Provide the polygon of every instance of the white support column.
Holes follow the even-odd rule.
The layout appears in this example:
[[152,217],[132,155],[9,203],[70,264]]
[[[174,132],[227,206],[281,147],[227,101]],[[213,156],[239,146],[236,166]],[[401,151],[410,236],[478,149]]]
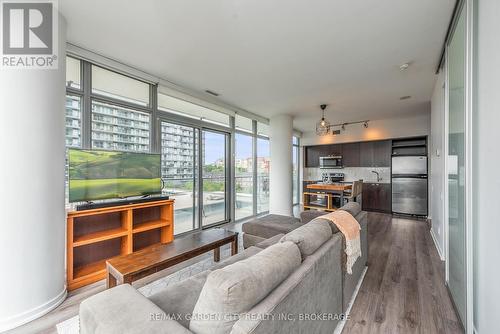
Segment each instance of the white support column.
[[65,274],[65,204],[64,200],[65,168],[65,71],[66,27],[64,19],[59,17],[59,36],[58,69],[12,69],[0,70],[0,135],[1,151],[0,174],[2,179],[0,194],[0,261],[2,268],[0,279],[0,332],[23,324],[41,316],[53,309],[63,301],[66,295]]
[[292,146],[293,126],[292,117],[289,115],[279,115],[270,119],[270,154],[271,158],[270,179],[270,213],[293,216],[292,195]]

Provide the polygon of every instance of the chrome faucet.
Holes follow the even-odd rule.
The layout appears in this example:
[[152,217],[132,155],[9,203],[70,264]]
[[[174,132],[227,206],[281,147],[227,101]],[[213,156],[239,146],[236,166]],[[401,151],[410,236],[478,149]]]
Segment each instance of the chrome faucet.
[[376,174],[377,176],[377,182],[380,182],[382,179],[379,174],[379,172],[375,171],[371,171],[371,172]]

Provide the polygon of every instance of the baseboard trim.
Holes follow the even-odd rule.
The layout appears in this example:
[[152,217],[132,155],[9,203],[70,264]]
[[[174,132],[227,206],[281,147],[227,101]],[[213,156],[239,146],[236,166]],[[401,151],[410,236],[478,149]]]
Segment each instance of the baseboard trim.
[[22,313],[0,321],[0,333],[20,326],[38,318],[46,314],[51,311],[58,306],[65,300],[67,293],[66,285],[63,289],[57,296],[46,302],[41,305],[35,307]]
[[[349,315],[353,305],[361,286],[365,276],[368,269],[367,265],[364,269],[362,274],[356,286],[352,297],[348,304],[347,311],[346,309],[345,316],[347,318]],[[342,333],[342,331],[345,325],[347,320],[345,319],[341,321],[340,321],[336,327],[333,333],[334,334],[338,334]]]
[[443,252],[439,246],[439,243],[438,245],[436,237],[432,228],[430,230],[431,237],[434,243],[436,249],[441,260],[441,261],[445,261],[444,253]]

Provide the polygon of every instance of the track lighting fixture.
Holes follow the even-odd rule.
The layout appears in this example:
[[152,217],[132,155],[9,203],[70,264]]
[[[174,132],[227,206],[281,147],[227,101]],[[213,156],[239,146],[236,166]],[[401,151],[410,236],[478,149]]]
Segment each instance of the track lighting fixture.
[[[329,106],[323,103],[320,107],[322,111],[322,117],[316,124],[316,134],[319,136],[324,136],[330,134],[335,135],[340,134],[340,130],[345,131],[348,125],[359,124],[363,124],[364,128],[368,128],[368,124],[369,120],[365,120],[353,122],[349,122],[334,124],[330,124],[330,122],[325,119],[325,109]],[[334,130],[335,127],[340,127],[339,130]]]

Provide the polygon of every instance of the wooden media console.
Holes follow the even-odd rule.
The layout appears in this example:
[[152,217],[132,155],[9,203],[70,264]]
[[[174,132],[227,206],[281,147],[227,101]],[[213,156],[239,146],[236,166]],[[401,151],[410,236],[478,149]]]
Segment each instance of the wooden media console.
[[106,260],[119,255],[130,254],[137,251],[155,244],[173,242],[174,214],[173,200],[162,200],[158,201],[109,207],[80,211],[72,211],[67,213],[67,282],[68,290],[72,290],[106,278]]

